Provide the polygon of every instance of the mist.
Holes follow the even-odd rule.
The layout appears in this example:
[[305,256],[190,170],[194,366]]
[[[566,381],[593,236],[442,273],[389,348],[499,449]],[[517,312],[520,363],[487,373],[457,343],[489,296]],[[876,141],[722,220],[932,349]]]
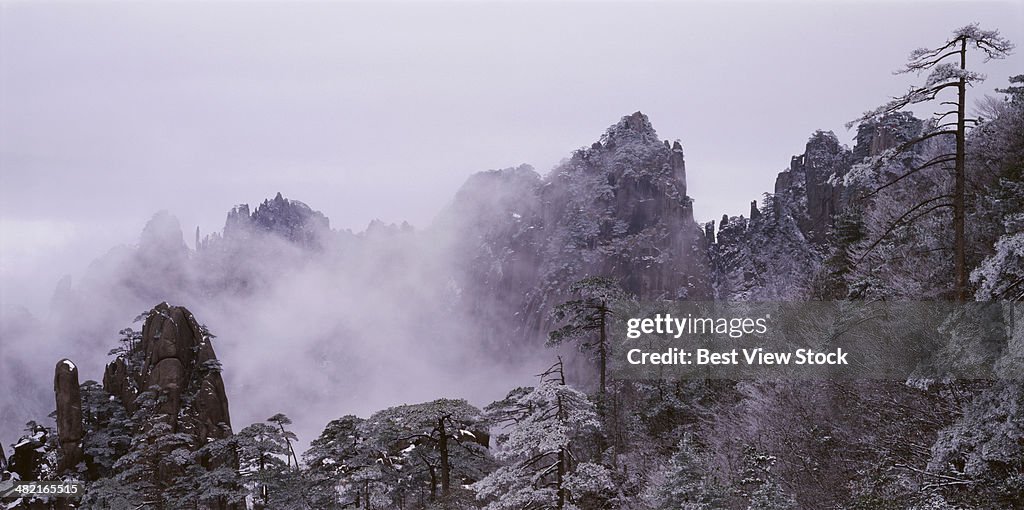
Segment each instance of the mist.
[[137,245],[116,248],[92,263],[81,280],[64,279],[55,291],[49,314],[37,318],[23,310],[4,314],[4,387],[17,389],[3,393],[3,438],[15,438],[25,421],[45,417],[53,406],[49,386],[53,364],[65,355],[79,365],[82,379],[100,380],[123,327],[142,328],[132,318],[162,301],[185,306],[218,337],[213,342],[221,361],[235,430],[282,411],[293,419],[303,448],[329,420],[348,414],[368,415],[387,406],[431,400],[442,394],[484,405],[503,396],[513,386],[530,384],[532,374],[555,354],[520,345],[513,353],[485,341],[493,332],[475,330],[464,311],[452,271],[460,258],[450,250],[449,233],[438,228],[419,233],[407,226],[377,224],[359,235],[313,225],[302,204],[279,197],[260,206],[265,215],[297,215],[287,220],[310,235],[297,240],[240,221],[203,241],[198,251],[186,247],[178,219],[167,212],[157,213],[146,225]]
[[[291,416],[304,446],[329,419],[438,397],[464,397],[481,406],[531,379],[555,354],[540,347],[502,345],[501,335],[468,318],[454,268],[466,262],[451,245],[457,227],[439,220],[462,183],[475,172],[529,163],[544,173],[621,116],[642,109],[665,139],[682,139],[697,221],[739,213],[773,186],[775,177],[815,129],[833,129],[847,144],[853,136],[842,124],[904,89],[915,77],[890,77],[910,50],[945,38],[949,30],[974,20],[998,29],[1015,42],[1024,40],[1024,7],[1018,2],[809,3],[805,2],[557,3],[157,3],[26,3],[0,5],[0,348],[2,354],[0,439],[14,440],[26,420],[44,418],[52,408],[52,365],[65,355],[80,365],[83,379],[99,379],[122,327],[162,300],[187,307],[216,334],[235,430],[281,411]],[[329,216],[333,229],[317,231],[317,246],[304,246],[260,230],[197,247],[192,234],[198,225],[202,237],[225,230],[225,213],[237,202],[255,205],[279,192]],[[1020,57],[985,66],[990,81],[971,93],[980,98],[1020,71]]]

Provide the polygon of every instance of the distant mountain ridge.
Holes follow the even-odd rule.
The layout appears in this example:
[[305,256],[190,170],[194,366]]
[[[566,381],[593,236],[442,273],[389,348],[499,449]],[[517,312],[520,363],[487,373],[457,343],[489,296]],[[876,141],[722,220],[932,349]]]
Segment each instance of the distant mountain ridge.
[[[482,172],[470,176],[435,222],[423,229],[372,222],[364,232],[335,231],[324,213],[279,193],[252,209],[244,203],[229,210],[222,230],[197,239],[195,251],[187,248],[179,221],[168,213],[159,213],[148,223],[137,246],[120,246],[95,262],[77,281],[63,280],[55,293],[48,331],[31,317],[3,326],[26,337],[61,338],[69,356],[89,369],[90,357],[109,348],[111,332],[124,327],[124,319],[159,302],[184,303],[206,316],[220,306],[230,317],[246,312],[248,304],[232,310],[234,302],[287,289],[298,274],[366,307],[375,302],[392,303],[418,322],[442,321],[455,341],[479,344],[509,357],[540,347],[551,325],[550,308],[569,297],[569,285],[587,276],[602,275],[618,280],[626,291],[642,299],[807,299],[807,288],[829,255],[826,241],[835,219],[853,198],[843,179],[858,162],[899,144],[921,129],[921,122],[907,115],[861,125],[854,149],[844,148],[830,132],[814,132],[803,151],[777,176],[775,188],[746,215],[724,216],[720,223],[696,224],[686,182],[687,170],[683,143],[661,140],[647,116],[638,111],[615,122],[592,145],[575,151],[568,159],[543,176],[527,165]],[[333,345],[360,328],[337,317],[337,323],[317,334],[308,356],[344,356],[344,349]],[[30,384],[22,378],[10,384],[28,395],[50,384],[42,380]],[[3,374],[27,373],[17,360],[8,360]],[[418,336],[423,331],[411,325],[388,334]]]
[[[451,300],[485,322],[503,324],[513,338],[492,338],[499,343],[530,341],[546,331],[548,309],[567,296],[569,284],[589,275],[605,275],[618,280],[626,291],[642,299],[768,299],[797,296],[824,259],[823,247],[834,217],[848,206],[852,196],[841,182],[854,164],[906,140],[922,123],[907,115],[861,126],[853,150],[843,146],[832,132],[813,132],[803,153],[793,157],[789,167],[778,173],[773,192],[752,203],[749,215],[723,216],[722,221],[699,225],[693,220],[692,199],[687,193],[685,157],[682,142],[661,140],[646,114],[635,112],[609,127],[596,143],[575,152],[543,177],[528,165],[472,174],[434,224],[422,230],[373,222],[363,234],[331,230],[328,217],[302,202],[277,194],[253,209],[242,203],[228,211],[223,229],[201,238],[196,230],[196,251],[189,257],[176,220],[158,215],[146,229],[136,255],[146,258],[135,266],[162,267],[161,274],[177,274],[175,285],[198,286],[205,293],[262,288],[274,275],[263,272],[262,264],[281,250],[302,254],[298,260],[330,255],[334,249],[353,251],[387,238],[395,250],[412,252],[425,245],[441,251],[429,271],[443,273]],[[142,294],[145,303],[177,297],[172,288]],[[153,287],[140,280],[133,287],[146,290]],[[127,282],[147,278],[138,271]]]

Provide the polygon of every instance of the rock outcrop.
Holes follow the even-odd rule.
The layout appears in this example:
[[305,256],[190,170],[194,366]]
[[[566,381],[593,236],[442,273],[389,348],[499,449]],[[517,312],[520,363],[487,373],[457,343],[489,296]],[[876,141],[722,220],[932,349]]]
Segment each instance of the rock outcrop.
[[274,261],[278,269],[300,266],[307,259],[326,253],[342,237],[330,229],[328,217],[299,201],[287,199],[278,192],[273,199],[265,200],[252,211],[248,204],[237,205],[228,212],[222,233],[216,232],[196,241],[196,252],[192,265],[198,278],[198,291],[205,295],[234,294],[254,294],[271,285],[277,273],[267,271],[268,261]]
[[[208,334],[186,308],[162,303],[148,312],[140,337],[113,361],[106,366],[103,378],[103,389],[121,402],[129,415],[137,409],[136,399],[142,391],[153,390],[160,394],[156,414],[169,423],[173,431],[192,434],[201,446],[210,440],[227,437],[231,432],[228,403],[218,361]],[[86,433],[83,421],[82,400],[77,366],[70,360],[62,359],[56,364],[54,380],[58,446],[60,453],[59,471],[74,470],[85,458],[82,445]]]
[[62,472],[75,469],[78,464],[83,461],[82,441],[84,437],[84,429],[82,413],[82,402],[80,390],[78,368],[74,363],[67,359],[61,359],[55,367],[54,388],[56,404],[56,420],[60,459],[58,470]]
[[49,434],[46,428],[37,424],[29,430],[29,434],[13,445],[7,468],[18,480],[39,480],[46,468],[46,449],[49,438]]
[[104,389],[113,395],[117,395],[128,409],[133,409],[136,395],[154,387],[165,397],[156,410],[169,420],[174,430],[192,433],[201,442],[214,438],[225,437],[231,433],[228,403],[218,361],[208,335],[186,308],[162,303],[149,312],[144,324],[139,344],[130,352],[107,365],[103,381]]
[[834,215],[845,205],[842,187],[831,184],[833,176],[840,178],[847,173],[851,165],[852,157],[850,150],[841,145],[833,132],[817,131],[811,137],[806,144],[804,153],[793,157],[789,169],[780,173],[776,180],[774,194],[790,204],[802,231],[807,238],[818,244],[825,242]]
[[907,140],[921,124],[910,116],[888,118],[860,132],[855,151],[843,146],[833,132],[819,131],[811,135],[802,154],[793,157],[788,168],[777,175],[774,193],[766,194],[763,203],[752,202],[748,216],[724,216],[716,234],[714,221],[702,226],[695,224],[686,185],[686,169],[682,144],[660,140],[647,117],[637,111],[609,128],[600,140],[582,149],[542,178],[528,166],[479,173],[469,178],[442,219],[442,225],[452,227],[458,291],[472,312],[488,324],[505,324],[529,342],[548,331],[547,311],[567,297],[570,283],[589,275],[607,275],[621,282],[626,291],[642,299],[800,299],[820,264],[836,215],[850,206],[852,192],[841,183],[854,164],[864,159],[855,153],[875,154]]
[[888,149],[895,148],[920,135],[924,124],[922,120],[915,117],[910,112],[898,112],[884,116],[879,119],[866,121],[859,124],[855,144],[852,153],[853,158],[859,161],[879,154]]
[[687,194],[684,154],[680,142],[661,141],[647,117],[638,111],[609,128],[599,142],[574,154],[569,160],[553,170],[540,190],[543,207],[542,228],[546,237],[543,249],[546,260],[542,275],[542,291],[531,296],[536,310],[546,310],[551,303],[549,298],[563,299],[565,288],[584,276],[602,274],[617,278],[628,292],[645,299],[707,297],[710,292],[704,264],[703,235],[693,219],[692,200]]
[[[101,390],[93,380],[80,386],[78,367],[69,359],[61,359],[55,367],[54,384],[57,429],[55,438],[43,427],[37,427],[15,445],[10,471],[23,480],[45,480],[69,472],[88,481],[121,474],[115,460],[131,453],[138,454],[153,445],[149,434],[173,433],[188,439],[181,443],[196,451],[211,441],[232,435],[227,399],[218,361],[211,342],[211,336],[186,308],[161,303],[145,314],[145,322],[140,334],[129,329],[122,331],[125,343],[116,359],[106,366]],[[239,461],[233,451],[220,449],[197,456],[199,467],[210,470],[226,465],[237,470]],[[161,462],[153,475],[158,486],[167,487],[184,472],[179,464]],[[245,504],[222,500],[203,508],[242,509]],[[172,445],[144,455],[170,456],[182,454]],[[71,508],[63,499],[54,506],[43,506],[39,508]],[[56,466],[52,465],[50,451],[58,453]]]
[[163,299],[183,299],[187,295],[186,290],[193,286],[189,269],[189,252],[179,220],[167,211],[162,211],[155,214],[147,223],[142,232],[137,249],[124,262],[123,277],[120,283],[142,302],[147,304]]
[[683,149],[680,143],[660,140],[646,115],[636,111],[609,128],[599,141],[577,152],[543,178],[527,166],[481,173],[469,178],[439,223],[453,233],[456,282],[467,306],[502,315],[485,319],[491,331],[504,329],[493,324],[504,324],[521,339],[533,339],[549,330],[548,311],[568,296],[569,285],[587,276],[604,275],[617,279],[627,291],[644,299],[673,298],[707,299],[712,291],[704,234],[693,220],[692,201],[686,192],[686,173]]
[[817,130],[807,141],[804,153],[793,157],[789,168],[778,174],[773,194],[768,194],[760,208],[752,203],[749,217],[723,217],[717,236],[712,235],[714,224],[706,226],[706,236],[711,243],[711,256],[714,262],[715,296],[724,299],[807,299],[806,290],[824,258],[829,238],[835,232],[835,219],[845,211],[860,208],[853,203],[862,190],[847,184],[845,178],[854,167],[887,150],[895,148],[920,135],[923,122],[908,113],[898,113],[860,124],[853,150],[841,145],[833,132]]
[[[805,235],[798,222],[799,211],[794,211],[794,205],[786,201],[786,196],[768,195],[760,207],[752,203],[750,219],[743,216],[723,217],[716,235],[707,237],[715,241],[709,245],[716,299],[741,300],[763,301],[800,299],[819,264],[820,256]],[[713,224],[707,227],[713,230]]]
[[[271,233],[304,247],[321,247],[330,230],[328,218],[320,212],[312,209],[301,201],[285,199],[279,191],[273,199],[266,200],[250,213],[249,204],[241,204],[234,207],[228,214],[223,233],[225,239],[237,238],[246,239],[256,232]],[[199,243],[200,248],[205,243]]]

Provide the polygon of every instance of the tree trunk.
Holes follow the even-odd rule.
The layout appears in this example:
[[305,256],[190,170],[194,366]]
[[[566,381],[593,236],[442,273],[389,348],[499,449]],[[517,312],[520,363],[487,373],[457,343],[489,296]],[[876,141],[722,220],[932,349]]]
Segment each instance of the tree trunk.
[[442,498],[448,498],[450,494],[450,470],[447,433],[445,426],[445,417],[441,416],[438,420],[438,429],[439,433],[438,448],[440,456],[441,481],[442,493]]
[[[609,312],[606,302],[602,302],[600,308],[598,353],[599,363],[599,391],[597,401],[597,412],[602,425],[603,431],[597,435],[597,446],[601,456],[607,448],[607,443],[604,431],[608,431],[608,425],[609,419],[607,402],[608,398],[606,372],[607,374],[607,359],[608,355],[607,340],[607,319]],[[613,464],[615,454],[613,448]]]
[[559,449],[558,456],[558,464],[556,472],[557,476],[556,483],[557,481],[557,508],[560,510],[564,508],[565,500],[565,495],[563,485],[564,476],[566,472],[565,465],[565,454],[564,449]]
[[600,315],[599,344],[598,343],[600,381],[599,392],[600,399],[603,406],[603,401],[606,394],[606,378],[607,356],[607,346],[606,319],[608,311],[605,303],[601,304]]
[[435,468],[431,465],[427,465],[430,481],[430,500],[432,501],[436,500],[437,492],[437,477]]
[[292,460],[293,458],[295,462],[295,469],[297,470],[299,467],[297,456],[287,436],[283,423],[279,423],[280,429],[282,434],[282,438],[284,438],[289,452],[289,456],[286,456],[287,465],[290,469]]
[[258,473],[261,481],[260,484],[260,494],[262,498],[262,502],[264,507],[268,504],[268,490],[264,482],[265,460],[265,454],[260,451],[259,469]]
[[[557,508],[560,510],[564,508],[565,500],[565,495],[563,487],[563,483],[566,472],[566,461],[565,448],[563,447],[558,450],[558,456],[556,473],[557,493]],[[566,415],[560,393],[557,399],[557,414],[559,421],[564,422]],[[561,357],[558,357],[558,363],[561,385],[565,385],[564,365],[562,363]]]
[[[967,283],[966,260],[965,217],[965,183],[966,179],[965,156],[965,138],[966,78],[960,77],[958,84],[958,100],[956,146],[954,201],[953,205],[954,241],[954,265],[955,279],[954,294],[957,301],[966,301]],[[966,59],[967,41],[965,37],[961,40],[960,59],[960,68],[966,71]]]

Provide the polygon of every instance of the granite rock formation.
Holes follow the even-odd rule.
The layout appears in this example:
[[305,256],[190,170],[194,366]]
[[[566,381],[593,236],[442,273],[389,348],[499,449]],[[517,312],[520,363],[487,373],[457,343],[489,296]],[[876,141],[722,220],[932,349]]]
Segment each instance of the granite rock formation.
[[82,441],[84,437],[84,428],[82,414],[82,402],[79,383],[78,367],[68,359],[61,359],[55,367],[54,390],[56,402],[56,420],[58,441],[60,453],[59,471],[74,470],[79,463],[83,461]]
[[12,453],[8,461],[7,470],[19,480],[39,480],[40,476],[45,474],[47,467],[45,455],[47,445],[50,439],[48,430],[40,425],[34,425],[26,436],[12,446]]
[[170,420],[173,430],[193,433],[202,443],[209,439],[225,437],[231,433],[228,403],[216,355],[208,335],[186,308],[162,303],[150,311],[146,318],[138,345],[131,351],[107,365],[103,380],[104,390],[119,397],[126,408],[133,409],[136,395],[148,389],[157,388],[165,398],[156,410]]
[[[223,438],[231,434],[228,403],[218,361],[208,334],[186,308],[162,303],[148,312],[141,335],[137,342],[106,366],[103,378],[103,390],[119,400],[130,415],[136,408],[136,399],[141,392],[151,389],[163,396],[155,412],[169,423],[174,431],[192,434],[201,445],[212,439]],[[60,453],[59,471],[74,470],[84,459],[82,444],[85,435],[78,369],[72,361],[63,359],[56,364],[54,380],[58,446]]]
[[888,149],[895,148],[916,137],[920,134],[925,123],[908,112],[898,112],[881,117],[876,120],[868,120],[858,125],[855,145],[852,152],[853,158],[859,161],[869,157],[876,156]]
[[251,212],[248,204],[237,205],[228,213],[223,233],[224,239],[237,238],[245,239],[257,232],[273,233],[298,245],[306,247],[321,247],[325,237],[330,233],[329,221],[327,217],[300,201],[285,199],[279,191],[274,198],[265,200]]
[[692,201],[686,192],[686,171],[682,144],[659,139],[647,116],[637,111],[610,127],[597,143],[579,150],[543,178],[527,166],[481,173],[469,178],[439,223],[453,232],[455,271],[460,293],[470,308],[484,308],[489,299],[502,317],[487,317],[489,324],[505,324],[521,338],[534,338],[549,329],[548,311],[567,296],[570,284],[589,275],[607,275],[617,279],[627,291],[645,299],[674,298],[711,298],[712,288],[703,231],[693,222]]
[[196,233],[196,251],[192,266],[198,278],[198,288],[202,294],[215,295],[223,293],[252,294],[271,285],[276,273],[268,274],[265,262],[283,260],[297,261],[321,254],[336,241],[337,235],[330,228],[328,217],[299,201],[287,199],[278,192],[273,199],[265,200],[252,211],[248,204],[237,205],[228,212],[223,230],[201,238],[198,229]]
[[724,215],[717,232],[713,221],[699,227],[693,220],[691,198],[687,194],[684,154],[680,142],[661,141],[646,116],[637,111],[611,127],[599,141],[577,152],[543,178],[528,166],[477,173],[465,183],[439,224],[450,229],[458,294],[471,312],[490,324],[505,324],[518,334],[500,341],[510,342],[542,336],[549,327],[547,311],[565,297],[569,284],[588,275],[607,275],[621,282],[626,291],[642,299],[770,299],[797,298],[821,265],[836,216],[850,208],[857,192],[842,183],[855,164],[907,141],[921,130],[921,121],[906,113],[860,126],[854,150],[844,147],[833,132],[819,130],[811,135],[802,154],[792,157],[789,168],[777,174],[774,192],[766,194],[762,203],[752,202],[749,217]]
[[840,178],[850,169],[852,157],[850,150],[841,145],[833,132],[816,131],[806,144],[804,153],[793,157],[789,169],[780,173],[776,180],[774,194],[797,207],[794,211],[802,232],[813,242],[820,244],[824,242],[833,217],[844,205],[843,187],[831,184],[833,176]]

